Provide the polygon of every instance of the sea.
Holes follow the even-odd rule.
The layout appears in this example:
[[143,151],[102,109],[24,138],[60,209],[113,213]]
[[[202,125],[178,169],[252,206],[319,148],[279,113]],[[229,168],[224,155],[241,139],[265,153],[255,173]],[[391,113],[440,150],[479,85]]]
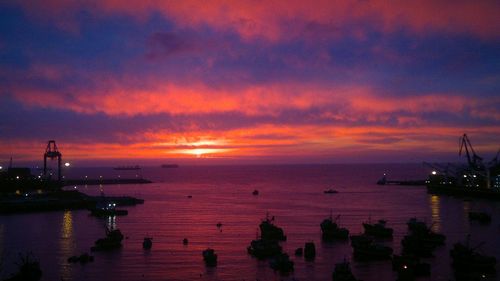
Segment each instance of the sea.
[[[274,280],[331,280],[335,263],[349,261],[355,277],[362,280],[397,280],[397,274],[392,270],[390,261],[357,262],[352,256],[352,247],[348,241],[321,242],[320,222],[331,215],[352,234],[363,233],[362,223],[384,219],[394,231],[394,238],[381,243],[393,248],[395,254],[401,253],[401,240],[408,232],[406,222],[413,217],[426,222],[435,231],[446,235],[446,245],[436,249],[434,257],[423,260],[431,264],[431,276],[416,280],[454,280],[449,252],[454,243],[468,241],[480,252],[500,259],[500,203],[494,201],[458,198],[428,194],[424,186],[376,185],[377,180],[386,174],[389,180],[406,180],[425,179],[431,171],[421,164],[337,164],[325,165],[180,166],[176,168],[144,167],[140,170],[114,170],[110,168],[83,168],[71,167],[64,176],[68,178],[114,178],[146,178],[154,183],[95,186],[70,186],[65,189],[76,189],[89,195],[127,195],[145,199],[144,204],[125,208],[129,215],[102,219],[90,216],[88,210],[74,210],[6,215],[0,215],[0,280],[10,276],[15,270],[20,256],[30,255],[39,260],[43,273],[42,280]],[[280,244],[294,262],[294,272],[284,276],[270,268],[268,260],[259,260],[246,253],[250,242],[257,237],[259,223],[267,217],[273,217],[276,225],[283,228],[288,240]],[[90,251],[96,239],[104,237],[106,227],[119,228],[124,235],[123,248],[114,251],[93,253],[95,261],[84,265],[67,263],[68,257]],[[295,248],[304,247],[305,242],[315,242],[316,256],[312,262],[294,255]],[[486,226],[468,220],[468,211],[483,211],[492,214],[492,223]],[[218,256],[217,267],[205,267],[201,251],[212,247]],[[152,249],[144,250],[141,245],[145,237],[153,237]],[[337,194],[324,194],[327,189],[338,190]],[[183,238],[188,238],[189,244],[183,245]],[[484,280],[498,280],[494,277]],[[259,194],[253,195],[255,189]]]

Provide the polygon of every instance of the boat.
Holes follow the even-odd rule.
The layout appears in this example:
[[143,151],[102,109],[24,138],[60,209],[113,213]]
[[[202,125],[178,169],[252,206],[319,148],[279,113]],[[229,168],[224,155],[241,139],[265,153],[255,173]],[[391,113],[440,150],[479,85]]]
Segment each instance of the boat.
[[282,253],[273,257],[270,262],[270,267],[274,270],[278,271],[281,273],[288,273],[294,270],[294,265],[293,261],[290,260],[288,254],[284,253]]
[[254,195],[259,195],[259,191],[257,190],[255,190],[251,193]]
[[68,263],[79,263],[84,264],[95,261],[94,260],[94,256],[92,256],[87,253],[84,253],[79,256],[73,256],[67,259]]
[[163,164],[162,163],[161,168],[177,168],[180,166],[176,164]]
[[372,237],[365,234],[362,234],[358,235],[351,235],[350,237],[351,241],[351,245],[354,247],[365,244],[370,244],[373,242],[373,238]]
[[259,226],[261,233],[261,238],[265,240],[269,240],[286,241],[287,237],[284,234],[284,233],[283,229],[274,225],[274,215],[270,220],[269,216],[266,216],[266,219],[262,221],[260,225]]
[[138,165],[134,165],[136,166],[119,166],[112,168],[115,170],[139,170],[142,168]]
[[307,260],[314,260],[314,259],[316,255],[315,245],[314,242],[307,242],[305,243],[304,252],[304,258]]
[[296,257],[297,256],[302,256],[303,254],[303,248],[300,247],[296,249],[294,253]]
[[407,224],[409,231],[414,232],[428,231],[428,228],[425,222],[419,221],[418,220],[418,219],[413,217],[408,220]]
[[152,239],[154,238],[149,237],[145,237],[143,241],[143,249],[146,249],[147,250],[152,248]]
[[252,240],[250,245],[251,246],[247,247],[247,252],[251,255],[258,258],[259,259],[263,259],[278,255],[278,254],[282,253],[282,248],[277,240],[273,240],[255,239],[257,240]]
[[394,229],[386,227],[386,221],[384,220],[378,220],[378,222],[373,224],[369,223],[370,222],[364,223],[362,224],[365,231],[365,234],[373,236],[379,238],[392,238],[393,230]]
[[323,240],[329,241],[330,240],[339,239],[343,240],[348,239],[349,234],[349,230],[345,228],[340,228],[336,222],[339,217],[338,215],[337,218],[334,222],[331,216],[328,218],[323,220],[321,224],[320,225],[322,233],[322,236]]
[[189,239],[185,238],[183,240],[183,245],[188,245],[188,240]]
[[99,239],[95,241],[95,246],[91,247],[91,251],[103,251],[116,249],[121,247],[122,246],[121,241],[122,241],[124,237],[122,233],[121,233],[119,229],[110,230],[106,227],[106,237],[104,238]]
[[446,236],[442,234],[433,231],[427,226],[425,222],[418,221],[416,218],[411,218],[407,223],[411,235],[416,237],[417,239],[422,240],[422,242],[426,244],[430,244],[436,246],[440,245],[444,245],[446,238]]
[[429,263],[421,262],[419,258],[415,256],[409,255],[393,255],[392,260],[392,270],[397,271],[400,278],[397,279],[404,280],[412,280],[416,277],[426,276],[430,276],[431,270],[430,272],[431,267]]
[[403,247],[402,250],[403,254],[408,255],[412,255],[420,257],[433,257],[433,252],[438,245],[441,245],[440,242],[427,239],[423,239],[422,236],[411,234],[412,235],[407,235],[402,239],[401,243]]
[[91,209],[90,209],[92,217],[93,216],[99,217],[116,216],[123,216],[128,215],[128,211],[126,210],[121,210],[114,208],[116,207],[116,203],[109,201],[99,201],[101,202],[97,202],[95,207]]
[[339,192],[333,189],[327,189],[329,190],[325,190],[324,193],[327,194],[335,194]]
[[351,270],[349,262],[348,262],[344,259],[345,260],[341,263],[337,263],[332,274],[332,281],[359,281],[359,279],[356,279]]
[[202,252],[202,255],[206,265],[210,267],[212,267],[216,266],[217,262],[217,255],[213,249],[209,248],[208,248]]
[[481,275],[490,274],[494,274],[496,271],[496,258],[492,256],[488,256],[481,254],[476,249],[483,244],[473,248],[469,246],[470,239],[469,235],[465,244],[459,242],[454,244],[453,248],[450,251],[450,255],[452,259],[452,267],[454,268],[456,275],[461,275],[473,272]]
[[477,221],[482,224],[490,224],[491,222],[491,215],[487,214],[489,213],[481,212],[469,212],[468,214],[469,220]]
[[393,251],[393,249],[387,246],[375,243],[370,243],[366,244],[352,244],[353,248],[353,255],[355,259],[360,260],[381,260],[390,259]]
[[13,274],[8,278],[2,280],[6,281],[39,281],[42,277],[42,271],[40,267],[40,262],[36,259],[31,254],[21,255],[20,253],[19,257],[20,261],[16,262],[18,269],[16,273]]

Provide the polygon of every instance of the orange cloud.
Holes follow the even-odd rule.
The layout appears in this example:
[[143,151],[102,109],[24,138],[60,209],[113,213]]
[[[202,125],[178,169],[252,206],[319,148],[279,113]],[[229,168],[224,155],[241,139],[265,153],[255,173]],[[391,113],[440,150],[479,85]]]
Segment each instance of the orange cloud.
[[[16,85],[11,89],[17,99],[25,105],[68,110],[86,114],[104,113],[111,116],[130,116],[160,114],[164,113],[174,115],[192,115],[235,112],[250,116],[277,116],[287,110],[304,111],[317,109],[317,117],[334,120],[340,120],[353,122],[360,119],[376,122],[397,118],[401,124],[418,124],[420,115],[424,113],[443,113],[458,115],[465,111],[475,117],[499,120],[500,116],[492,105],[500,103],[500,97],[474,97],[444,93],[425,93],[413,96],[388,95],[363,86],[351,85],[336,87],[329,85],[293,82],[267,84],[224,88],[225,87],[212,88],[200,83],[193,83],[189,85],[153,81],[147,82],[145,88],[138,88],[108,78],[106,81],[95,81],[99,88],[91,89],[72,87],[67,90],[58,92],[31,88],[27,88],[23,85]],[[41,68],[42,75],[59,77],[57,73]]]
[[[334,162],[340,159],[344,161],[355,155],[360,159],[373,159],[374,155],[381,156],[385,153],[398,153],[410,155],[417,161],[424,161],[435,153],[443,153],[455,156],[458,150],[458,137],[465,132],[463,127],[428,126],[409,128],[391,128],[379,126],[365,126],[353,127],[329,125],[308,125],[286,126],[264,124],[248,128],[222,131],[158,132],[149,132],[141,142],[131,142],[126,144],[106,143],[93,143],[89,150],[88,143],[57,141],[65,161],[73,161],[91,159],[141,159],[158,160],[172,158],[188,159],[205,158],[252,159],[256,158],[311,157],[316,159],[327,158]],[[0,146],[9,148],[9,152],[18,160],[41,160],[41,153],[45,148],[45,143],[19,140],[10,142],[0,141]],[[495,136],[500,135],[500,129],[496,126],[485,126],[480,128],[466,128],[468,135],[479,137],[489,134]],[[474,142],[474,147],[481,156],[485,152],[495,152],[498,148],[495,142]]]

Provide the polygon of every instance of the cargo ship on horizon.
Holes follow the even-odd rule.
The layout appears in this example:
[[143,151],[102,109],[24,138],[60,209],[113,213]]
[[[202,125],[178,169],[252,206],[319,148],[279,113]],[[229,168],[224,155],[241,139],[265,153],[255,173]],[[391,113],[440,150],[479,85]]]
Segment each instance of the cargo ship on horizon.
[[164,168],[177,168],[180,166],[177,164],[162,164],[161,167]]
[[136,166],[119,166],[112,168],[115,170],[139,170],[142,168],[138,165],[134,165]]

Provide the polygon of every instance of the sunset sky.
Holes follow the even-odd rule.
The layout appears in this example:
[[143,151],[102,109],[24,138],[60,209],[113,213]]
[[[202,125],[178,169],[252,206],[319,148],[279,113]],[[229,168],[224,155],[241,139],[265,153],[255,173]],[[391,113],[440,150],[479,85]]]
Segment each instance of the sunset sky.
[[468,134],[477,152],[488,160],[500,147],[500,1],[223,1],[142,1],[90,0],[86,1],[1,1],[0,6],[0,164],[5,165],[11,156],[18,161],[41,161],[47,140],[55,139],[65,159],[83,163],[96,159],[101,162],[168,163],[203,161],[207,163],[316,163],[458,161],[458,139],[464,133]]

